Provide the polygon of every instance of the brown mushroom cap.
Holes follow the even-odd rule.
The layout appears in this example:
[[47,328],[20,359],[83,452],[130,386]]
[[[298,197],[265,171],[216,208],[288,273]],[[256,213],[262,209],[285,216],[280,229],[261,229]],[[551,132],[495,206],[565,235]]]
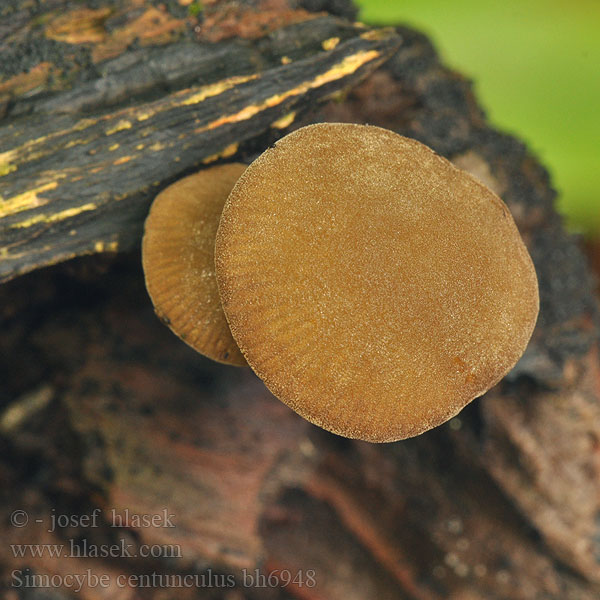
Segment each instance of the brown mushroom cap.
[[348,124],[316,124],[292,132],[258,158],[242,175],[224,207],[215,245],[217,278],[223,306],[234,337],[248,362],[275,395],[308,420],[328,430],[349,437],[380,442],[412,437],[447,420],[501,379],[521,356],[531,335],[538,312],[538,294],[535,270],[507,207],[493,192],[422,144],[377,127]]
[[223,205],[239,176],[244,172],[246,165],[234,163],[213,167],[180,180],[165,189],[156,197],[146,220],[142,248],[142,258],[147,288],[158,316],[183,340],[200,353],[216,361],[243,366],[246,362],[231,334],[221,306],[215,277],[214,254],[214,241]]

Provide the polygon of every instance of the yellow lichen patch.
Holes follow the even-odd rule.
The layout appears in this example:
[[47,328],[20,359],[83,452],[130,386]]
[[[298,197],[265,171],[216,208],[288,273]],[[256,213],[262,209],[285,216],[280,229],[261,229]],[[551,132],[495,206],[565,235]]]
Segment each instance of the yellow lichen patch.
[[113,151],[119,148],[120,145],[117,143],[116,143],[112,145],[108,148],[109,151]]
[[125,119],[121,120],[116,124],[112,127],[105,131],[106,135],[111,135],[115,133],[123,130],[130,129],[132,126],[131,122]]
[[196,129],[194,133],[200,133],[204,131],[215,129],[223,125],[247,120],[264,110],[277,106],[290,97],[303,94],[310,90],[345,77],[355,72],[363,65],[379,57],[380,53],[374,49],[369,51],[361,51],[353,55],[346,57],[327,71],[317,76],[314,80],[304,82],[294,88],[266,99],[262,103],[248,106],[236,113],[224,116],[202,127]]
[[326,96],[326,100],[339,104],[343,102],[347,99],[349,90],[348,88],[342,88],[344,89],[337,90]]
[[308,89],[313,89],[335,80],[342,78],[357,71],[363,65],[379,57],[380,53],[374,49],[369,51],[361,51],[353,55],[346,57],[339,63],[335,65],[327,72],[319,76],[312,82],[308,82]]
[[91,137],[87,138],[81,138],[69,141],[64,147],[64,149],[68,149],[75,146],[80,145],[87,144],[91,142],[95,139],[95,135]]
[[40,198],[38,194],[54,189],[58,186],[58,182],[54,181],[29,190],[19,195],[8,198],[0,204],[0,218],[2,218],[26,210],[38,207],[46,203],[44,199]]
[[292,59],[287,56],[284,56],[280,58],[282,64],[285,65],[290,64],[292,61]]
[[395,35],[396,33],[394,29],[389,27],[383,28],[370,30],[360,35],[361,38],[370,41],[378,41],[386,39],[391,35]]
[[0,164],[9,164],[13,162],[15,160],[16,156],[16,151],[14,148],[13,150],[7,151],[3,153],[0,153]]
[[322,48],[327,51],[333,50],[339,43],[341,38],[337,37],[333,37],[327,39],[322,42]]
[[[98,119],[84,118],[77,122],[72,128],[53,132],[28,141],[21,145],[0,154],[0,164],[5,163],[10,163],[17,164],[35,159],[45,155],[49,150],[39,152],[32,151],[35,147],[46,143],[51,139],[59,138],[64,135],[72,135],[73,131],[81,131],[96,124]],[[80,139],[71,141],[64,147],[68,148],[79,143],[86,143],[91,140]],[[90,152],[96,152],[91,150]]]
[[17,170],[17,167],[14,165],[6,163],[0,163],[0,177],[4,176],[8,174]]
[[180,106],[183,106],[197,104],[210,97],[216,96],[238,85],[255,79],[259,77],[258,73],[253,75],[243,76],[237,76],[225,79],[202,87],[195,93],[179,103]]
[[148,7],[139,17],[127,23],[122,27],[116,28],[92,49],[92,58],[95,63],[117,56],[130,44],[137,39],[142,46],[147,44],[158,45],[165,44],[171,41],[174,35],[186,28],[186,21],[182,19],[176,19],[166,9],[162,10],[155,7]]
[[51,62],[44,61],[31,68],[27,73],[20,73],[0,83],[0,93],[5,93],[13,95],[22,95],[44,85],[52,68]]
[[295,119],[296,115],[295,111],[291,112],[272,123],[271,127],[279,129],[284,129],[291,125]]
[[116,241],[107,242],[103,241],[97,241],[94,245],[94,251],[99,253],[102,252],[116,252],[118,249],[118,242]]
[[17,260],[25,256],[25,252],[10,252],[8,247],[4,246],[5,247],[0,247],[0,259],[6,260],[8,259],[13,260]]
[[78,131],[85,129],[94,125],[97,123],[97,119],[89,118],[82,118],[73,128],[73,130]]
[[159,142],[156,142],[150,146],[149,147],[150,150],[155,151],[159,151],[164,149],[165,147],[165,145]]
[[146,120],[156,114],[152,111],[147,110],[137,114],[137,119],[138,121],[142,121]]
[[12,225],[11,228],[25,228],[40,223],[45,223],[49,224],[64,220],[86,211],[94,210],[97,206],[93,203],[89,203],[78,207],[71,208],[60,212],[51,214],[40,214],[18,223]]
[[117,166],[118,165],[126,163],[133,159],[133,156],[124,156],[119,158],[113,162],[113,165]]
[[70,148],[80,144],[84,141],[79,139],[77,140],[72,140],[67,143],[64,147],[65,149],[69,149]]
[[92,9],[84,8],[72,10],[53,19],[46,27],[46,37],[58,41],[72,44],[93,43],[98,43],[104,41],[107,35],[104,25],[105,20],[110,16],[112,9],[105,7],[98,9]]
[[141,143],[136,146],[136,147],[137,150],[141,150],[146,146],[142,143]]
[[209,156],[203,159],[202,163],[207,164],[223,158],[226,158],[234,155],[237,151],[239,147],[239,143],[232,143],[220,152]]

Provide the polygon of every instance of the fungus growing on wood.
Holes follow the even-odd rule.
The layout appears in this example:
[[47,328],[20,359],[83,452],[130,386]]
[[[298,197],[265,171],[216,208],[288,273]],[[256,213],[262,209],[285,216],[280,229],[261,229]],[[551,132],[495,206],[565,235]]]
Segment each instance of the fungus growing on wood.
[[200,353],[217,361],[240,366],[247,364],[232,337],[221,307],[215,276],[214,257],[214,241],[223,205],[236,181],[245,169],[247,165],[233,163],[212,167],[178,181],[161,192],[154,201],[146,221],[142,247],[142,254],[146,285],[158,316],[183,340]]
[[217,279],[223,307],[232,333],[248,363],[276,396],[311,422],[343,436],[377,442],[393,441],[417,435],[446,421],[499,381],[522,355],[534,328],[539,306],[536,272],[510,213],[502,201],[484,185],[420,143],[381,128],[351,124],[316,124],[298,130],[281,139],[246,169],[225,204],[216,239],[215,252]]

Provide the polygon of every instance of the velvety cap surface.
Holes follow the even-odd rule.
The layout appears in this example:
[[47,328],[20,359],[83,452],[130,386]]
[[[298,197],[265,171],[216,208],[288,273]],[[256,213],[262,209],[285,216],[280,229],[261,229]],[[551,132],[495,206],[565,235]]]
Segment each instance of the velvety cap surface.
[[389,441],[414,436],[445,421],[503,377],[521,356],[531,335],[538,312],[537,281],[533,265],[507,207],[493,192],[422,144],[377,127],[348,124],[316,124],[291,133],[258,158],[236,183],[222,214],[215,247],[217,277],[223,306],[234,337],[248,362],[275,395],[311,422],[340,435],[372,441]]

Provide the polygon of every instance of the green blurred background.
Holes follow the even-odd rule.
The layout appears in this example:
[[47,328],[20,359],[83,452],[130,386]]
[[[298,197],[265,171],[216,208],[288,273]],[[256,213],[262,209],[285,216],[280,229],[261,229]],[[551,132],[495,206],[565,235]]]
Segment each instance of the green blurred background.
[[559,195],[558,206],[572,229],[583,232],[588,236],[600,237],[600,0],[358,0],[361,21],[376,24],[409,24],[427,33],[436,45],[445,62],[474,80],[476,92],[491,121],[502,130],[517,133],[550,171]]

